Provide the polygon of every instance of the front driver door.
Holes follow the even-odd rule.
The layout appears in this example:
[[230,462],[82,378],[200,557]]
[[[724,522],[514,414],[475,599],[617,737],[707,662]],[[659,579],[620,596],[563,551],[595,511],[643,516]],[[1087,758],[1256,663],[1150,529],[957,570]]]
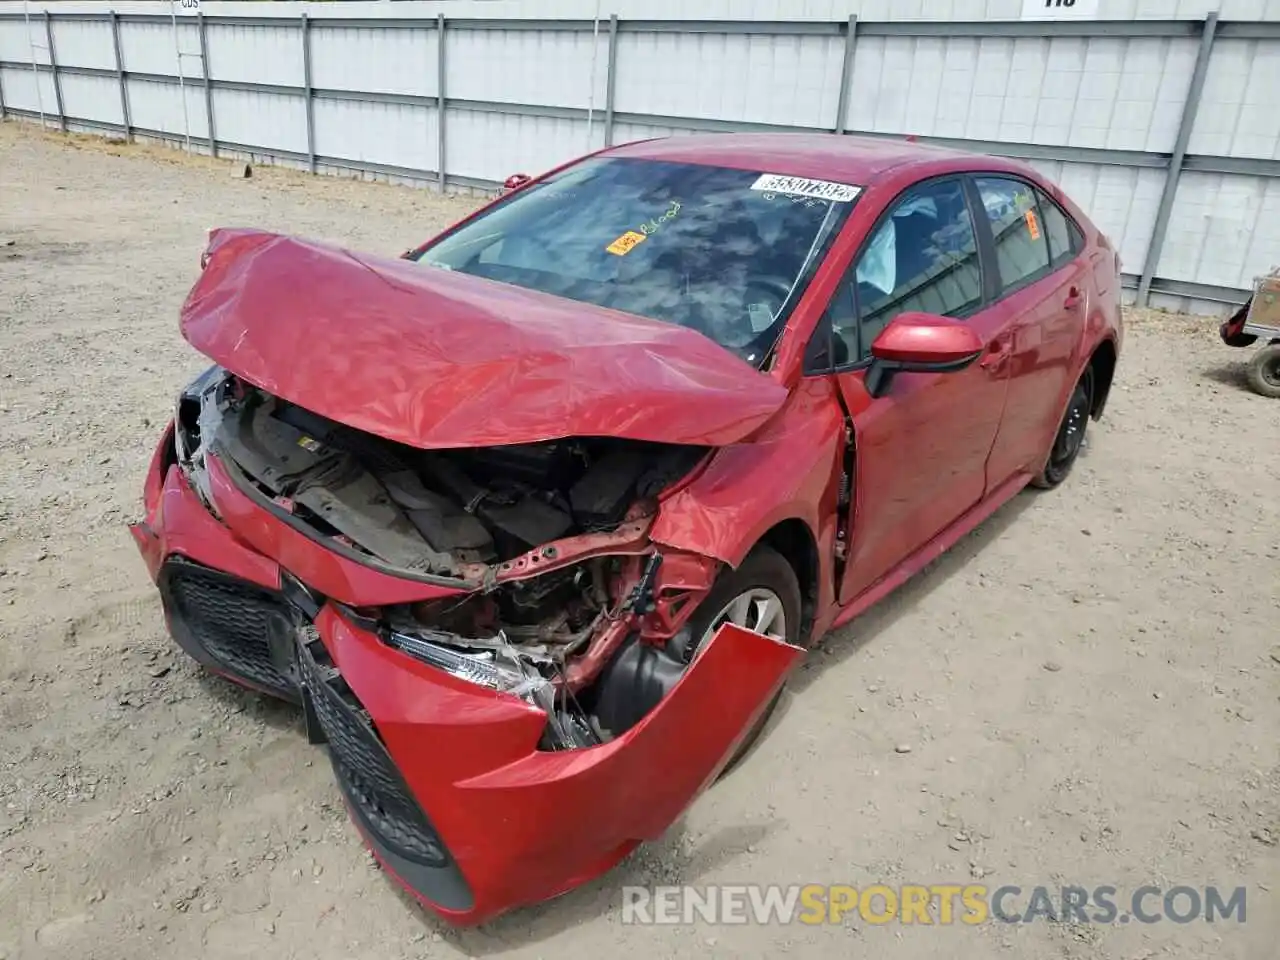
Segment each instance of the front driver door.
[[[919,183],[897,198],[870,236],[829,308],[837,382],[854,425],[856,474],[851,523],[840,600],[848,603],[981,500],[986,490],[986,463],[1001,421],[1008,380],[1008,322],[1004,312],[990,308],[973,214],[972,193],[962,178],[953,177]],[[914,310],[963,319],[975,327],[985,345],[983,356],[964,370],[947,373],[899,373],[882,396],[873,399],[865,385],[872,341],[895,316]]]

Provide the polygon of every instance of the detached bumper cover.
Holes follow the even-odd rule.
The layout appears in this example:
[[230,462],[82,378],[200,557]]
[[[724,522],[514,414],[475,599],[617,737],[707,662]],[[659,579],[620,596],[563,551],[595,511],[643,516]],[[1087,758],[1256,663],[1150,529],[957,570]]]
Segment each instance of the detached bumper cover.
[[[313,738],[327,742],[336,777],[354,822],[381,863],[423,903],[454,923],[479,923],[511,908],[551,898],[611,868],[642,841],[659,837],[720,771],[803,651],[730,625],[720,631],[665,699],[630,731],[602,746],[556,753],[538,750],[547,715],[520,699],[463,681],[394,649],[327,600],[310,617],[285,598],[278,562],[248,546],[207,512],[176,469],[158,452],[147,488],[147,519],[131,529],[161,591],[170,628],[179,644],[201,662],[252,687],[302,702]],[[334,578],[346,591],[357,587],[351,578]],[[324,569],[331,561],[316,557],[311,569]],[[317,555],[334,556],[317,544]]]

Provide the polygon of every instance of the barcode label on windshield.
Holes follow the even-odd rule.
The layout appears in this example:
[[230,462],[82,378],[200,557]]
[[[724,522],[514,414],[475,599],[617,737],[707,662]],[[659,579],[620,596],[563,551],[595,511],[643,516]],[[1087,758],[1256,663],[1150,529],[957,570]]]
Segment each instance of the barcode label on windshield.
[[762,174],[751,186],[751,190],[794,196],[810,197],[835,202],[852,202],[861,192],[861,187],[827,181],[774,174]]

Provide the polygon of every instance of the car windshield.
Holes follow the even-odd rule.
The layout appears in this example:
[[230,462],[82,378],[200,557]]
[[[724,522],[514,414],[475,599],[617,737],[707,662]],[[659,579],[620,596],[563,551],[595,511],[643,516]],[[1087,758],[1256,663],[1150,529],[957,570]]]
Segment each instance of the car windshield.
[[848,185],[703,165],[617,158],[585,160],[538,184],[520,190],[424,249],[419,262],[640,315],[697,330],[755,364],[762,365],[788,317],[854,204],[860,188]]

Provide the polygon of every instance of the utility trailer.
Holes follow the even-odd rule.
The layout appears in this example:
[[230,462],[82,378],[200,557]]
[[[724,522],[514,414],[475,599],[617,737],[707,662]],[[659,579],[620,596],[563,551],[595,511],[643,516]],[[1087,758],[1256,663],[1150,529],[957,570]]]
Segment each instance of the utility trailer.
[[1252,296],[1236,313],[1220,327],[1220,336],[1229,346],[1245,348],[1261,342],[1261,346],[1248,363],[1247,374],[1250,387],[1260,395],[1280,400],[1280,268],[1270,274],[1256,279]]

